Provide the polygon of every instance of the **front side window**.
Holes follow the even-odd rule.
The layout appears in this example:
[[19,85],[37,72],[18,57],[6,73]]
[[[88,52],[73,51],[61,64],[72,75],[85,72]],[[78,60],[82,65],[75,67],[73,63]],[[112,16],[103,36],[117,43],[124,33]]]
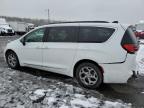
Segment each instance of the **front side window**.
[[28,34],[25,38],[25,42],[42,42],[43,41],[44,31],[45,33],[45,28],[42,28],[38,29]]
[[79,38],[79,42],[84,42],[93,43],[93,42],[97,43],[101,43],[107,41],[114,32],[116,30],[112,28],[97,27],[81,27],[80,29]]
[[49,29],[49,30],[48,40],[46,41],[51,42],[76,42],[77,36],[76,28],[74,27],[53,27]]

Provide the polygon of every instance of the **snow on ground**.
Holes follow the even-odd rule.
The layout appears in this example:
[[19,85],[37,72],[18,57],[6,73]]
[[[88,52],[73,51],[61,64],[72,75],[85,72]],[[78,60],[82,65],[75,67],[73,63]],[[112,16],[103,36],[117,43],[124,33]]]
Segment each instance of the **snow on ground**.
[[[117,102],[107,101],[101,100],[96,98],[92,96],[87,97],[86,95],[80,94],[84,91],[82,89],[75,87],[71,86],[73,85],[68,85],[61,82],[61,84],[65,87],[59,88],[55,88],[54,90],[52,89],[45,90],[43,89],[39,89],[33,92],[35,95],[33,96],[42,96],[45,97],[42,103],[48,107],[51,108],[57,108],[55,107],[62,108],[95,108],[99,107],[104,108],[130,108],[131,106],[131,104],[126,104]],[[79,93],[74,93],[77,92]],[[37,100],[32,100],[35,101]],[[41,98],[43,97],[39,97]]]
[[140,45],[140,48],[137,54],[136,61],[137,65],[137,69],[141,75],[144,75],[144,45]]
[[2,68],[0,68],[0,108],[99,108],[97,107],[106,108],[130,108],[132,104],[127,104],[120,101],[118,102],[103,98],[105,97],[99,98],[95,97],[90,94],[87,90],[68,84],[61,82],[57,80],[47,78],[43,78],[18,71],[10,69]]

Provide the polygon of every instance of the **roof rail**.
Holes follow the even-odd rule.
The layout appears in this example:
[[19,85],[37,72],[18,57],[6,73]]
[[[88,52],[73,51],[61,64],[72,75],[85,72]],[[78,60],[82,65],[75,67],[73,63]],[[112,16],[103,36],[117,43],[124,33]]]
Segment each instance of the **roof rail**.
[[48,24],[57,24],[70,23],[110,23],[107,21],[72,21],[68,22],[62,22],[50,23]]
[[120,23],[118,21],[114,21],[111,23]]

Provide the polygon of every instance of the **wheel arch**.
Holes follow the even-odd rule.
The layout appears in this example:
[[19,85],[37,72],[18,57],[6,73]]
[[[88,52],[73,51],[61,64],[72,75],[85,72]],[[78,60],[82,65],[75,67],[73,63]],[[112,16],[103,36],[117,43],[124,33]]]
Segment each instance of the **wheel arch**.
[[8,53],[9,52],[13,52],[17,55],[15,51],[11,49],[7,49],[5,52],[5,58]]
[[95,64],[100,70],[102,73],[103,76],[104,71],[102,67],[96,62],[92,60],[88,59],[83,59],[81,60],[80,60],[77,62],[76,63],[74,66],[73,71],[73,77],[76,77],[76,70],[78,66],[82,63],[87,62]]
[[6,57],[8,53],[8,52],[12,52],[15,53],[18,59],[19,64],[20,62],[19,58],[17,54],[14,50],[10,49],[7,49],[5,52],[4,57],[5,55],[5,59]]

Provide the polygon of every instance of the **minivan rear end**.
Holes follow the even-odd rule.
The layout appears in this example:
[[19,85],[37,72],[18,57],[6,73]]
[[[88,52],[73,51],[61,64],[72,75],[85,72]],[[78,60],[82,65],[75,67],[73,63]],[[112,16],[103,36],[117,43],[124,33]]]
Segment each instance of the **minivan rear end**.
[[121,47],[122,47],[125,52],[126,50],[126,57],[124,61],[122,62],[113,63],[109,64],[101,64],[104,69],[104,82],[107,83],[126,83],[127,81],[133,74],[136,70],[136,54],[139,48],[139,45],[137,39],[135,35],[130,27],[131,26],[127,26],[121,25],[122,29],[123,27],[124,33],[124,34],[121,41]]

